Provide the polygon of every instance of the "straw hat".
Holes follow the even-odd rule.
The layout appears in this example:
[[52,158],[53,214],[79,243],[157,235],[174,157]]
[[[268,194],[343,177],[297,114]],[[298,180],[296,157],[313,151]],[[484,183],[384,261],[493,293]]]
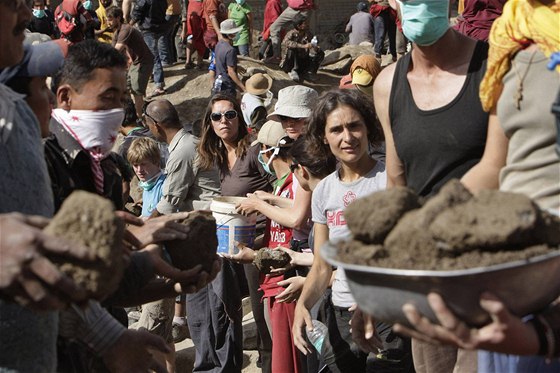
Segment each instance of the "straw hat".
[[271,89],[272,85],[272,78],[267,74],[260,73],[256,73],[249,78],[245,83],[245,87],[247,92],[255,95],[260,95],[265,93]]
[[244,28],[240,26],[238,27],[233,19],[227,19],[220,23],[220,28],[219,32],[222,34],[226,35],[230,35],[235,34],[239,32]]
[[268,115],[267,119],[278,121],[280,120],[279,116],[284,116],[292,118],[306,118],[310,116],[318,100],[318,95],[317,91],[311,88],[300,85],[294,85],[281,89],[278,93],[278,100],[275,106],[274,112]]

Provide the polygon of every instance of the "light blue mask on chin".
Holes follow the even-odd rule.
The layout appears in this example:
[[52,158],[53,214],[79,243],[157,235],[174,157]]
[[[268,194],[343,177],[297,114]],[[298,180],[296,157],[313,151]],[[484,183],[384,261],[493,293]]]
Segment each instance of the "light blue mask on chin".
[[33,8],[32,13],[35,18],[44,18],[46,15],[46,13],[44,9],[34,9]]
[[429,46],[433,44],[441,38],[449,28],[448,11],[449,13],[449,1],[443,0],[398,0],[401,11],[403,33],[410,41],[420,46]]
[[274,156],[276,155],[274,155],[270,158],[268,163],[265,163],[262,154],[262,152],[259,152],[258,156],[258,160],[259,162],[262,166],[265,171],[266,172],[271,175],[276,176],[275,171],[270,169],[270,165]]
[[93,2],[90,0],[88,0],[84,2],[83,5],[86,10],[93,10]]

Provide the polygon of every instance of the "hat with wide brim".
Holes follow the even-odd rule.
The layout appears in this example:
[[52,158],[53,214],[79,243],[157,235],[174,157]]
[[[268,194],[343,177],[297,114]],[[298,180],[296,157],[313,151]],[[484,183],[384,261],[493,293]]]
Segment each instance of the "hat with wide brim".
[[280,121],[280,116],[283,116],[293,118],[308,118],[311,114],[318,100],[318,94],[316,90],[302,85],[294,85],[281,89],[278,93],[278,100],[275,106],[274,112],[268,115],[267,119],[278,121]]
[[235,34],[241,31],[244,28],[241,26],[237,26],[234,20],[232,19],[227,19],[220,23],[220,28],[219,32],[222,34],[228,35]]
[[276,146],[279,140],[286,135],[281,123],[273,120],[268,120],[262,127],[259,132],[256,140],[252,142],[251,146],[253,146],[259,143],[263,144],[267,146],[272,147]]
[[247,92],[255,95],[260,95],[265,93],[271,89],[273,80],[272,81],[272,77],[267,74],[263,73],[256,73],[249,78],[245,83],[245,87]]

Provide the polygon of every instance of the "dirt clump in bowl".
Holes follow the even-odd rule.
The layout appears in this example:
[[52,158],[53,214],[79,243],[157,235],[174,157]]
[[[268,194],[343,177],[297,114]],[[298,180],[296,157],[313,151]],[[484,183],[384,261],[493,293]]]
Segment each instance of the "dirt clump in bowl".
[[[400,218],[407,212],[420,207],[419,197],[410,189],[405,187],[397,187],[375,193],[366,197],[358,199],[349,205],[344,212],[345,219],[355,238],[367,244],[382,244],[389,233],[397,223]],[[375,206],[375,209],[367,208],[363,208],[363,206]]]
[[171,258],[172,264],[175,267],[182,270],[187,270],[192,268],[201,263],[204,271],[210,273],[216,256],[218,241],[216,233],[216,221],[210,212],[204,211],[194,211],[188,215],[188,217],[179,222],[189,227],[189,231],[186,239],[167,241],[165,247]]
[[102,300],[115,291],[123,275],[125,264],[122,242],[124,231],[124,222],[115,215],[115,210],[112,202],[95,194],[82,191],[74,191],[64,202],[58,212],[44,230],[45,233],[58,237],[86,246],[95,253],[96,259],[90,263],[85,263],[67,258],[50,257],[57,266],[80,286],[84,288],[90,297],[98,300]]
[[268,274],[272,271],[270,270],[284,267],[290,263],[291,259],[288,253],[284,251],[279,249],[267,248],[262,248],[258,250],[253,263],[261,273]]
[[[382,247],[360,239],[361,235],[356,235],[349,226],[354,236],[354,241],[340,243],[338,257],[343,262],[358,264],[366,263],[371,266],[399,269],[434,270],[450,270],[483,267],[519,260],[525,260],[557,249],[560,244],[560,218],[540,210],[536,204],[524,195],[497,191],[482,191],[474,197],[461,185],[457,179],[445,185],[438,194],[427,201],[421,208],[407,212],[398,222],[387,236]],[[360,204],[361,209],[377,210],[374,205]]]

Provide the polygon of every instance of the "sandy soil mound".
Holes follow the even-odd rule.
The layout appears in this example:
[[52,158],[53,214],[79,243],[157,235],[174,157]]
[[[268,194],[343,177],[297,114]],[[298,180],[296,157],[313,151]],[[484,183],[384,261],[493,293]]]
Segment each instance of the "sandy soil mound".
[[[393,216],[385,217],[390,221],[401,218],[387,236],[382,245],[370,245],[371,241],[360,239],[365,235],[363,229],[367,224],[358,225],[361,230],[355,231],[349,222],[349,226],[354,236],[354,240],[339,244],[339,258],[343,261],[358,264],[366,263],[373,266],[404,269],[439,270],[463,269],[493,265],[518,260],[523,260],[555,250],[560,244],[560,218],[542,211],[525,195],[495,191],[484,191],[473,197],[456,179],[443,187],[440,193],[430,199],[420,208],[409,212],[402,216],[402,199],[394,199]],[[359,203],[354,208],[354,215],[363,217],[372,216],[379,209],[374,203]],[[369,239],[378,233],[374,232],[366,235]],[[368,196],[369,202],[377,200],[372,196]],[[388,212],[392,209],[384,207],[382,211]],[[369,228],[375,228],[376,224],[370,223]],[[382,231],[386,226],[377,224]],[[377,192],[378,198],[385,192]]]

